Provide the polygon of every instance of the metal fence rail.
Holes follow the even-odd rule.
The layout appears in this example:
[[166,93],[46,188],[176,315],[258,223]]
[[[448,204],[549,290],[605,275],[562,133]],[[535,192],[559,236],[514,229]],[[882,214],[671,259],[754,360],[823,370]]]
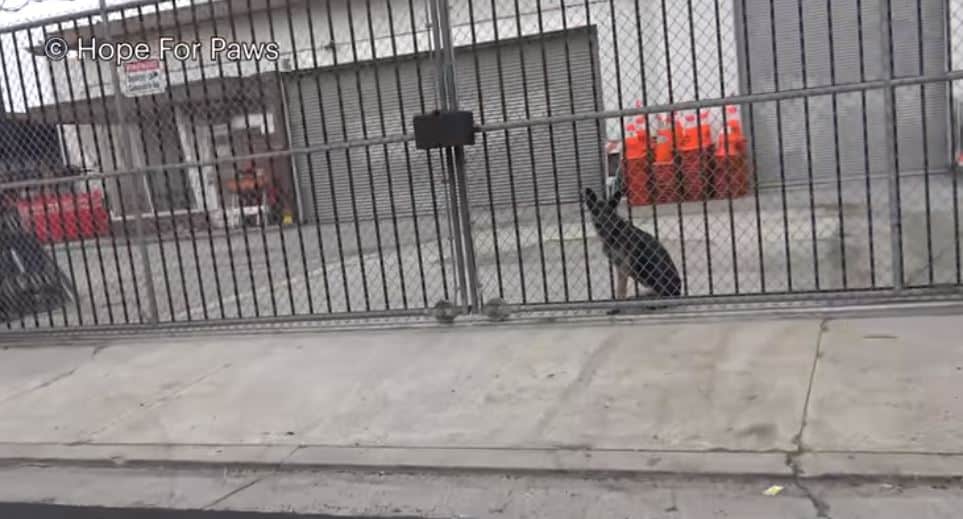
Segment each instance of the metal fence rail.
[[[467,312],[501,318],[506,311],[600,311],[791,302],[889,301],[954,298],[961,284],[958,158],[963,0],[214,0],[102,1],[99,8],[52,14],[30,6],[0,22],[0,317],[11,331],[435,315],[446,320]],[[412,118],[437,109],[469,110],[478,126],[475,145],[426,151],[415,146]]]

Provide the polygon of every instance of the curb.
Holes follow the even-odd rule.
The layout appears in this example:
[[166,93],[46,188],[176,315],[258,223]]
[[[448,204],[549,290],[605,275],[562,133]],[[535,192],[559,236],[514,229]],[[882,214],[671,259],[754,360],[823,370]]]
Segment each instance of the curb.
[[[794,478],[793,470],[787,462],[790,452],[770,451],[662,451],[508,448],[366,447],[303,445],[182,445],[106,444],[9,444],[0,444],[0,466],[41,465],[101,467],[152,467],[227,468],[293,471],[328,470],[585,474],[600,475],[666,475]],[[963,479],[963,453],[806,452],[794,457],[802,479],[825,479],[830,478]]]
[[0,467],[31,464],[90,466],[120,466],[221,468],[225,467],[297,471],[321,469],[400,470],[459,472],[642,474],[678,474],[695,475],[792,477],[792,472],[786,463],[786,452],[654,451],[560,449],[353,447],[294,445],[170,445],[92,444],[76,445],[54,444],[0,444]]

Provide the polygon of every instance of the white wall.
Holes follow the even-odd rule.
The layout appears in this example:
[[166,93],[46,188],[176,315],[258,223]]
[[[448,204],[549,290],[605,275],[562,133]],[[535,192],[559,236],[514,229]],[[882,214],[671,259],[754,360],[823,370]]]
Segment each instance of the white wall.
[[[451,7],[452,34],[455,45],[472,44],[470,18],[475,20],[475,39],[479,42],[493,41],[497,30],[499,40],[594,24],[598,33],[603,110],[631,107],[643,98],[642,61],[644,57],[645,93],[649,104],[669,102],[671,88],[674,101],[696,98],[696,75],[700,99],[737,94],[737,69],[732,0],[691,0],[692,28],[689,22],[690,1],[668,0],[664,23],[660,0],[565,0],[563,9],[562,0],[518,0],[518,13],[513,0],[473,1],[471,13],[467,0],[453,0]],[[172,28],[165,34],[180,39],[201,41],[207,55],[209,41],[214,34],[236,41],[277,42],[291,67],[310,68],[384,57],[431,48],[428,7],[424,0],[411,0],[415,10],[409,9],[409,0],[371,0],[370,25],[364,2],[352,2],[350,13],[346,0],[332,0],[330,26],[325,2],[310,1],[310,12],[304,4],[291,7],[290,24],[284,0],[275,0],[273,13],[237,14],[233,26],[228,19],[202,23],[197,27],[184,26],[180,35]],[[245,75],[285,66],[280,62],[221,63],[224,76]],[[200,64],[169,61],[172,85],[201,79]],[[107,84],[100,85],[95,67],[87,66],[87,81],[91,97],[112,93],[109,69],[102,67],[101,74]],[[83,74],[75,61],[70,68],[75,98],[84,99]],[[66,74],[61,66],[55,79],[61,100],[69,97]],[[204,74],[208,79],[221,74],[216,63],[204,62]],[[611,121],[609,132],[618,132],[618,121]],[[150,34],[146,41],[156,42],[160,35]],[[388,1],[391,5],[392,21],[389,25]],[[666,56],[666,31],[670,48]]]

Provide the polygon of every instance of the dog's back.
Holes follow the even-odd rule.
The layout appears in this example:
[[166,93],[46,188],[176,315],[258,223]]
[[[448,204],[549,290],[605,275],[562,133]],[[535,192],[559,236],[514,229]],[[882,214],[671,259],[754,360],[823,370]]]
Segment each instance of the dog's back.
[[630,238],[624,243],[625,255],[630,261],[624,268],[629,271],[630,275],[641,284],[650,288],[658,295],[664,297],[680,296],[681,292],[681,279],[669,253],[655,237],[636,227],[630,226]]
[[679,296],[681,292],[681,280],[670,254],[654,236],[638,228],[617,214],[616,210],[620,195],[613,196],[610,200],[600,200],[591,189],[586,189],[586,202],[592,215],[593,223],[599,236],[603,243],[603,251],[612,262],[641,284],[651,289],[661,297]]

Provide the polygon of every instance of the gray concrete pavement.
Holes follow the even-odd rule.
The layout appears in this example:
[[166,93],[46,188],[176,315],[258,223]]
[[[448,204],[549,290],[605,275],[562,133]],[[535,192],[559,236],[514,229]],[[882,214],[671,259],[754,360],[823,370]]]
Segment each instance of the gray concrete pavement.
[[[288,510],[399,515],[493,517],[546,516],[545,510],[560,510],[558,517],[601,517],[648,504],[630,517],[719,517],[720,509],[733,516],[811,517],[827,502],[836,517],[881,517],[912,508],[941,518],[959,505],[960,493],[891,493],[893,486],[868,490],[834,483],[836,477],[904,478],[955,478],[963,476],[962,404],[955,391],[960,362],[959,315],[859,319],[756,321],[642,325],[622,322],[229,336],[114,338],[87,345],[11,347],[0,352],[0,482],[0,500],[41,500],[53,483],[28,491],[30,478],[57,478],[29,465],[44,464],[81,473],[89,485],[54,494],[67,505],[99,500],[93,489],[126,469],[136,471],[112,494],[137,495],[138,478],[161,485],[159,467],[179,467],[178,483],[164,491],[183,498],[178,505],[270,510],[283,501]],[[651,489],[611,483],[610,476],[654,478]],[[774,499],[759,493],[772,482],[786,485],[788,493]],[[543,482],[566,473],[592,476],[559,484]],[[372,481],[366,471],[392,472],[394,479]],[[208,467],[228,479],[201,482]],[[457,479],[485,477],[503,481],[467,484]],[[665,477],[685,480],[667,493]],[[716,490],[700,486],[705,477],[717,478]],[[144,503],[168,499],[156,491]],[[553,494],[568,487],[569,499]]]
[[27,458],[96,460],[116,457],[158,461],[166,455],[188,462],[193,455],[212,462],[274,463],[444,466],[499,466],[602,470],[739,471],[789,474],[784,454],[839,453],[962,455],[963,404],[953,389],[962,374],[955,331],[961,321],[956,315],[885,319],[798,320],[649,325],[625,323],[486,327],[274,335],[120,339],[102,345],[14,348],[0,351],[0,458]]

